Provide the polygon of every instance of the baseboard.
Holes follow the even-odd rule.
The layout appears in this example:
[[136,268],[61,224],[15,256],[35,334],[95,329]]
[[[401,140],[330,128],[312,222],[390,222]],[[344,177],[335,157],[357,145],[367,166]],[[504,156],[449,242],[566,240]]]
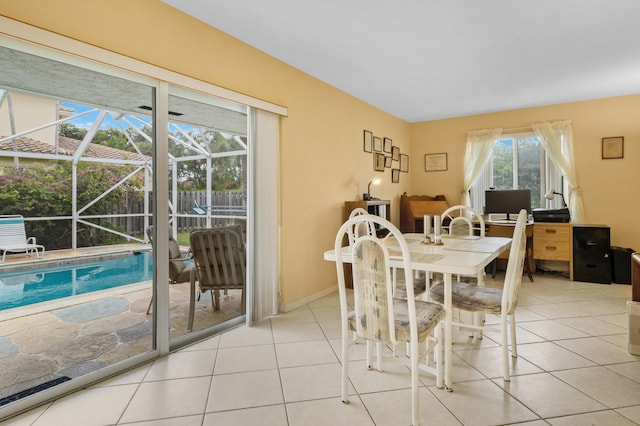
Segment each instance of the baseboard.
[[288,304],[281,304],[279,307],[279,311],[284,313],[289,312],[309,303],[326,296],[338,290],[337,286],[333,286],[319,292],[313,294],[307,297]]

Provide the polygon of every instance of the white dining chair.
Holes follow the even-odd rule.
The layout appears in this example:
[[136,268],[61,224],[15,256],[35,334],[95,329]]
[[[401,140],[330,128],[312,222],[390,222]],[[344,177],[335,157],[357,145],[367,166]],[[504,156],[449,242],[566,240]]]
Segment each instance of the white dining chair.
[[[458,309],[473,312],[493,313],[500,316],[500,328],[498,329],[482,324],[454,323],[463,328],[498,331],[502,334],[504,381],[510,381],[510,371],[508,351],[509,345],[507,323],[509,323],[511,338],[511,353],[513,358],[517,357],[517,348],[515,326],[515,312],[517,307],[518,295],[521,284],[525,257],[526,237],[525,233],[527,218],[527,211],[523,209],[519,213],[515,228],[505,275],[503,289],[478,286],[467,283],[457,282],[452,282],[452,307]],[[438,284],[430,290],[430,299],[439,303],[444,303],[444,284]]]
[[441,221],[441,226],[444,233],[457,236],[463,235],[485,237],[485,222],[482,214],[471,208],[465,205],[455,205],[445,210],[440,217]]
[[[484,218],[480,213],[468,206],[464,205],[456,205],[450,207],[444,211],[440,217],[441,223],[441,227],[444,233],[454,237],[461,237],[480,238],[485,236],[486,229]],[[457,281],[463,281],[474,282],[480,285],[484,283],[485,272],[483,271],[476,275],[457,275]],[[475,326],[485,319],[482,314],[473,314],[473,319]],[[482,337],[479,331],[476,337]]]
[[[440,333],[439,325],[445,314],[444,308],[439,304],[416,300],[414,296],[413,279],[409,249],[406,241],[398,229],[386,219],[371,215],[359,215],[348,220],[340,227],[335,240],[336,264],[341,314],[342,350],[342,402],[349,403],[348,389],[349,347],[359,340],[365,340],[367,345],[367,368],[373,370],[373,352],[372,343],[388,346],[393,356],[382,359],[380,350],[377,356],[377,370],[382,371],[383,361],[394,359],[409,365],[411,372],[411,385],[412,425],[418,425],[419,415],[418,389],[420,368],[436,375],[436,384],[442,388],[442,362],[436,362],[434,367],[429,364],[429,352],[435,350],[441,351],[442,347],[438,340]],[[364,222],[372,222],[379,229],[388,230],[388,237],[379,239],[377,235],[359,235],[349,247],[342,247],[345,236]],[[390,258],[401,259],[406,298],[394,297]],[[346,292],[344,260],[340,254],[343,249],[351,252],[353,283],[353,309],[348,305]],[[409,357],[397,355],[398,344],[406,343]],[[443,360],[441,355],[436,359]]]
[[[348,240],[350,246],[355,241],[358,236],[369,235],[376,235],[375,224],[369,221],[358,222],[357,226],[352,227],[347,230]],[[349,215],[349,219],[360,216],[366,216],[371,214],[364,208],[354,208]]]

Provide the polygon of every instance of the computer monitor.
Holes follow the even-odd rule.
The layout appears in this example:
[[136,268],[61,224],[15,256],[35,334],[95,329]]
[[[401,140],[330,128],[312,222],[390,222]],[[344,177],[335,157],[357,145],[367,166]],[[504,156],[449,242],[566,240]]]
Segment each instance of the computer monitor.
[[516,190],[489,190],[485,191],[485,214],[506,214],[508,220],[512,219],[511,215],[517,216],[521,209],[525,209],[529,213],[531,213],[531,191],[528,189],[520,189]]

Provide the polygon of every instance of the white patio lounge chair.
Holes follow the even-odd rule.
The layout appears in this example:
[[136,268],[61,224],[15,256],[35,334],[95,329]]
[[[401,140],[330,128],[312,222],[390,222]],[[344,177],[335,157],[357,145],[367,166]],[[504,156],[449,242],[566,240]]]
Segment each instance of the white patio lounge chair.
[[45,246],[36,244],[35,236],[27,238],[25,229],[23,216],[19,215],[2,215],[0,218],[0,249],[3,253],[0,263],[5,263],[6,254],[12,252],[16,253],[25,252],[28,256],[35,252],[37,258],[41,258],[44,256]]

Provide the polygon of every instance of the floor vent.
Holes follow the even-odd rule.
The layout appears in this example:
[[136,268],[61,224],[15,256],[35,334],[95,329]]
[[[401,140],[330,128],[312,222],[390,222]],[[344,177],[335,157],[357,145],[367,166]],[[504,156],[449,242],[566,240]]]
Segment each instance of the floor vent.
[[0,407],[5,405],[36,393],[47,389],[67,381],[71,380],[71,377],[63,376],[46,382],[25,390],[21,391],[9,396],[0,399]]

